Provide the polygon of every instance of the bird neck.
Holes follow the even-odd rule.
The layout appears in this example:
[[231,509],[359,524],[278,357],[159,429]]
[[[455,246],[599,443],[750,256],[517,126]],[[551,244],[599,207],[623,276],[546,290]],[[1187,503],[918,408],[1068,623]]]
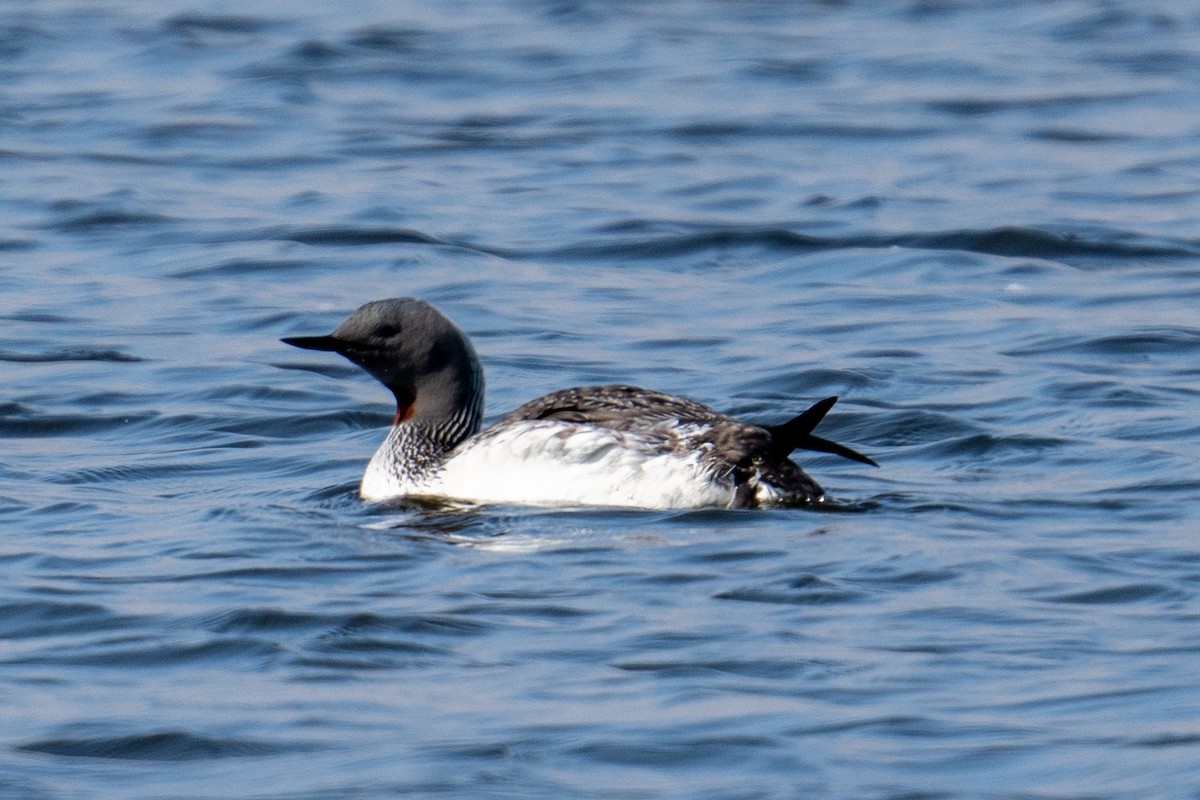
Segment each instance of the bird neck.
[[415,441],[421,440],[440,451],[448,451],[479,430],[482,421],[484,386],[482,371],[473,353],[463,363],[425,377],[414,391],[393,391],[397,399],[397,410],[392,430],[405,429],[404,437]]
[[464,341],[462,350],[442,363],[439,369],[423,373],[416,383],[394,381],[391,376],[375,375],[394,392],[398,409],[388,435],[373,457],[365,475],[361,491],[364,497],[382,498],[419,492],[433,480],[455,447],[479,431],[482,419],[484,388],[482,369],[470,345]]

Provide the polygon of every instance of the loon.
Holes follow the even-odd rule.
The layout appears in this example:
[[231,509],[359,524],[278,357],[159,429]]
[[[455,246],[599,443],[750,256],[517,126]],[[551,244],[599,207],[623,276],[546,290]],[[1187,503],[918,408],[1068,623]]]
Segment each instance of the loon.
[[692,400],[627,385],[605,385],[564,389],[527,402],[482,431],[484,383],[482,368],[468,337],[435,307],[420,299],[407,297],[372,301],[356,310],[328,336],[287,337],[280,341],[299,348],[337,353],[368,372],[395,395],[396,413],[388,435],[370,461],[361,482],[360,495],[366,501],[409,499],[548,506],[600,506],[657,509],[738,508],[818,504],[825,501],[823,489],[788,457],[796,448],[825,452],[877,467],[871,458],[811,433],[838,399],[830,396],[782,425],[760,425],[738,420]]

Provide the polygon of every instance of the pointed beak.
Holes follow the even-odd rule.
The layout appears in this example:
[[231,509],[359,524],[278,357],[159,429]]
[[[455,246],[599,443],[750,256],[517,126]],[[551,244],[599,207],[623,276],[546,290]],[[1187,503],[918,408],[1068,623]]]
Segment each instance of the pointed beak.
[[348,343],[328,335],[326,336],[294,337],[281,338],[283,343],[303,349],[343,353]]

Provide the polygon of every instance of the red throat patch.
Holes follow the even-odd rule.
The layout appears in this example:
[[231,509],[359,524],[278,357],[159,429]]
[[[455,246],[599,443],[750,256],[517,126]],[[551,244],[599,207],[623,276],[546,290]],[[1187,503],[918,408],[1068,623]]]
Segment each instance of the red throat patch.
[[411,418],[414,412],[414,403],[403,404],[398,402],[396,412],[392,424],[396,425]]

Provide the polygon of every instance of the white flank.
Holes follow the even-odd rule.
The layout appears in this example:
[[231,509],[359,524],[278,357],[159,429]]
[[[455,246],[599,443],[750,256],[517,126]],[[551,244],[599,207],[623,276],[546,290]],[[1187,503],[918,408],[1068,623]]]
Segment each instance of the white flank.
[[[732,497],[732,484],[715,482],[700,463],[700,452],[693,451],[683,455],[661,450],[661,439],[587,425],[546,420],[515,423],[486,433],[460,445],[434,475],[418,483],[405,485],[385,467],[389,455],[382,450],[373,458],[362,481],[361,494],[367,500],[384,500],[404,496],[439,497],[481,503],[540,505],[598,505],[662,509],[667,508],[727,507]],[[672,424],[684,436],[692,426]]]

